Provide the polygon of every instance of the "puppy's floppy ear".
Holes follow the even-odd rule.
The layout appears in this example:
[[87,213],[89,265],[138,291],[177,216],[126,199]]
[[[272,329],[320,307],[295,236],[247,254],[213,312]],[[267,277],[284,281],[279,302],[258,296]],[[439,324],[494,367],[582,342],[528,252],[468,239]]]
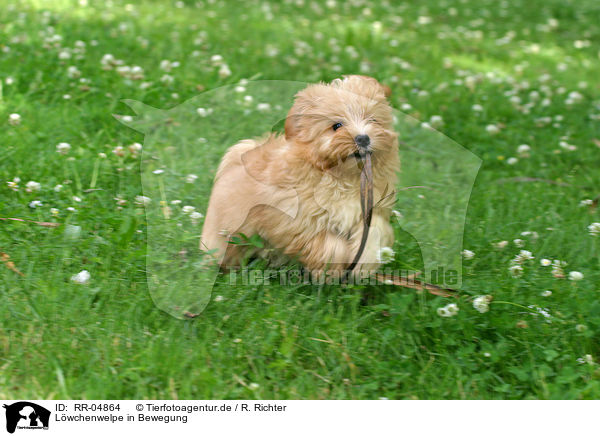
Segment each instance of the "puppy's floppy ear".
[[286,118],[284,127],[285,135],[286,140],[289,140],[295,136],[296,136],[298,128],[297,124],[299,119],[299,115],[296,110],[294,106],[293,106],[288,113]]
[[300,129],[303,116],[307,109],[310,105],[311,93],[314,87],[314,84],[298,92],[295,96],[294,103],[287,115],[284,128],[285,132],[285,138],[288,140],[298,135]]

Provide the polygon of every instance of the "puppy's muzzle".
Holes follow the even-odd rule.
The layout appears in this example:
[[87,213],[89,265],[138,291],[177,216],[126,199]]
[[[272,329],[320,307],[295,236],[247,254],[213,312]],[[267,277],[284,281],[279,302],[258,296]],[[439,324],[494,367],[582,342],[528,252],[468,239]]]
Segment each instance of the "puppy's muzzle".
[[357,146],[361,149],[366,149],[370,144],[370,138],[369,136],[364,134],[360,134],[355,137],[354,140]]

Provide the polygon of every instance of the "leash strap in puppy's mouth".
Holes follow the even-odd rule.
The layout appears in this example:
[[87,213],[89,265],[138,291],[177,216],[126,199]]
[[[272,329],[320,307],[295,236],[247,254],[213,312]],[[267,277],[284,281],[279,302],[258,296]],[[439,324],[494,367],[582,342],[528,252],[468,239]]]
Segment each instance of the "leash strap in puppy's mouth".
[[373,179],[371,153],[369,152],[360,155],[362,166],[360,183],[361,208],[363,224],[363,232],[358,250],[353,260],[346,270],[344,280],[347,280],[350,274],[356,266],[362,255],[367,241],[372,217],[373,205]]
[[[364,251],[368,237],[372,217],[373,207],[373,179],[371,153],[359,154],[362,164],[360,184],[361,208],[363,223],[363,232],[358,250],[352,262],[347,268],[343,277],[343,282],[347,282],[351,273],[358,263]],[[374,276],[379,282],[387,284],[420,290],[427,290],[430,294],[446,297],[458,297],[457,291],[449,288],[445,288],[418,280],[413,277],[408,278],[388,276],[375,272]]]

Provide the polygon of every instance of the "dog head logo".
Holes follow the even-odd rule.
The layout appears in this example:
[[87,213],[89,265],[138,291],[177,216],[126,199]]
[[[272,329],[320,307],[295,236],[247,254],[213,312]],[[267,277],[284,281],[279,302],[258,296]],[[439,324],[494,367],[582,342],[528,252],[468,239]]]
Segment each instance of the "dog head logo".
[[[303,206],[301,193],[295,187],[284,189],[272,183],[258,167],[248,167],[246,153],[268,153],[253,138],[263,138],[263,146],[270,131],[280,131],[285,141],[310,142],[312,153],[306,160],[315,159],[322,165],[329,180],[314,180],[314,186],[324,186],[342,177],[332,162],[356,167],[357,161],[348,158],[359,146],[373,149],[373,169],[377,171],[377,158],[398,134],[398,152],[401,168],[395,188],[395,201],[389,206],[397,223],[396,240],[400,233],[409,242],[417,241],[420,256],[415,262],[415,270],[422,270],[424,280],[457,288],[461,286],[463,229],[471,190],[481,163],[479,158],[441,133],[424,126],[414,118],[383,104],[390,91],[375,82],[353,79],[349,81],[337,80],[328,85],[311,85],[299,82],[275,81],[249,81],[205,92],[169,110],[156,109],[135,101],[125,101],[138,115],[117,117],[126,125],[145,134],[141,163],[141,175],[147,226],[147,278],[150,293],[157,307],[180,319],[200,314],[208,303],[220,272],[213,256],[198,247],[203,222],[201,213],[206,212],[217,168],[227,149],[235,144],[247,144],[238,148],[239,171],[244,171],[265,194],[257,201],[244,198],[230,201],[228,216],[233,217],[229,227],[217,230],[227,237],[242,227],[253,207],[261,206],[277,209],[283,219],[294,219]],[[314,199],[324,210],[332,212],[335,205],[333,198],[315,193]],[[394,190],[384,186],[374,201]],[[319,93],[327,93],[325,106],[319,106]],[[395,157],[378,161],[398,167]],[[363,109],[371,104],[372,116],[364,117]],[[369,234],[370,240],[376,244],[383,235]],[[319,121],[312,120],[312,115],[319,116]],[[243,188],[243,183],[230,188]]]
[[9,433],[14,433],[16,429],[48,429],[51,412],[43,407],[34,403],[22,401],[24,402],[17,402],[10,405],[4,405],[6,417],[6,428]]

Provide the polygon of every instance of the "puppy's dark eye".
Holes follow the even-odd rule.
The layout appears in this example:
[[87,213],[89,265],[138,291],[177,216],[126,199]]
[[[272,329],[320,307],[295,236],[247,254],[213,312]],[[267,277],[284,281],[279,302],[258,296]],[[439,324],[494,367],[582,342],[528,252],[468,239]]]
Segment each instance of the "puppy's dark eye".
[[342,127],[343,125],[344,124],[337,122],[339,123],[335,123],[332,127],[334,131],[335,131]]

